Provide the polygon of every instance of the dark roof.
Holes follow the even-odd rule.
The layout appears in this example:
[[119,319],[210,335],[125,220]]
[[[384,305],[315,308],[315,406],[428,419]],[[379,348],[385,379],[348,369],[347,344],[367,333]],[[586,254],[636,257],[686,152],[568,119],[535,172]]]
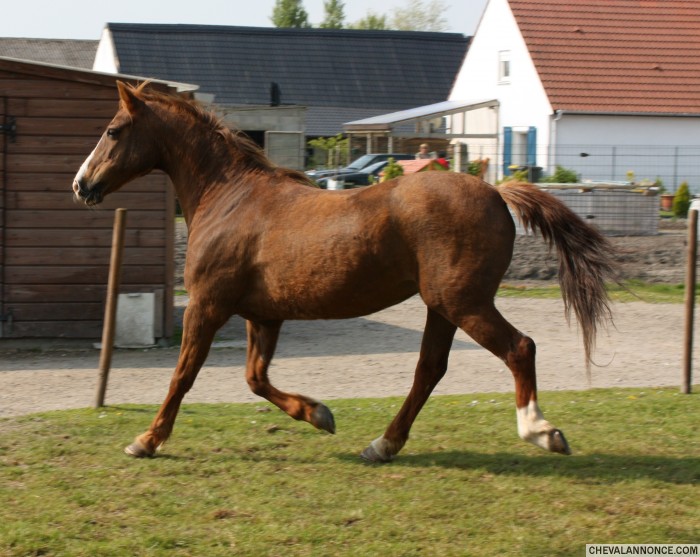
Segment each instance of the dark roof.
[[99,41],[93,40],[73,40],[18,38],[0,38],[0,56],[52,64],[62,66],[86,69],[92,69]]
[[665,0],[661,2],[630,0],[580,0],[576,2],[563,2],[559,0],[508,0],[548,96],[554,109],[587,112],[668,113],[700,114],[700,4],[695,0]]
[[[86,69],[37,61],[0,56],[0,71],[5,71],[15,74],[21,74],[52,79],[67,80],[101,86],[114,87],[116,79],[135,84],[142,83],[146,78],[139,76],[98,72]],[[183,94],[190,98],[193,92],[197,90],[196,85],[173,82],[165,80],[150,80],[157,90]],[[12,90],[12,84],[10,84],[10,90]]]
[[[234,27],[189,25],[117,24],[111,22],[107,27],[111,32],[121,72],[199,84],[201,93],[213,93],[218,104],[232,105],[269,104],[271,83],[277,83],[281,92],[281,103],[308,106],[307,134],[342,132],[342,126],[331,126],[327,116],[329,112],[340,122],[384,112],[443,101],[447,98],[467,50],[469,38],[457,33]],[[349,117],[342,116],[349,110]]]

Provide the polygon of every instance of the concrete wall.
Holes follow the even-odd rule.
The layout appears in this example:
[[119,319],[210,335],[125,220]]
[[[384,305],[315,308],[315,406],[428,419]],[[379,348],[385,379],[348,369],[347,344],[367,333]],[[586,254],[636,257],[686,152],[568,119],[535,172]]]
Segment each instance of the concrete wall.
[[[659,197],[625,190],[601,190],[591,189],[591,184],[581,184],[581,189],[572,189],[560,190],[546,188],[549,193],[556,196],[581,218],[608,236],[633,236],[656,235],[658,231],[659,207]],[[525,234],[525,230],[515,218],[517,234]]]
[[281,107],[258,106],[252,107],[235,107],[215,106],[216,111],[227,125],[242,130],[300,132],[305,132],[306,107],[299,106]]

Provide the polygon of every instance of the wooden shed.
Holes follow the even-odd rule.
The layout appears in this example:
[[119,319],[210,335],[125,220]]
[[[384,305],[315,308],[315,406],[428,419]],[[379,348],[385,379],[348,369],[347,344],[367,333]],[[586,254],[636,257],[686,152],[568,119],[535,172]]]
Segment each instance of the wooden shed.
[[[154,330],[156,338],[171,336],[173,327],[174,193],[163,173],[154,173],[129,184],[92,211],[73,201],[72,179],[83,161],[93,149],[118,106],[117,78],[136,83],[135,79],[0,57],[0,267],[0,338],[72,338],[99,339],[101,334],[115,207],[128,208],[121,292],[154,292],[156,301]],[[155,87],[175,91],[167,83],[154,83]]]

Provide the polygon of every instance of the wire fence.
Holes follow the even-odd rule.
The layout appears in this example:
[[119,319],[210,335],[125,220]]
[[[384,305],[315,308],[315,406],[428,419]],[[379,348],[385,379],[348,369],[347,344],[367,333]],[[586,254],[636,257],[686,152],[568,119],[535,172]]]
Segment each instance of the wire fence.
[[[700,145],[684,146],[578,144],[576,145],[540,146],[528,153],[511,153],[509,158],[510,166],[535,168],[537,177],[541,179],[553,174],[558,166],[575,172],[581,182],[656,182],[664,187],[668,193],[674,193],[683,182],[687,183],[691,193],[700,194]],[[510,172],[504,165],[502,146],[498,146],[494,144],[468,144],[466,155],[469,160],[490,158],[489,180],[496,181]]]
[[[504,157],[503,144],[492,140],[478,140],[460,146],[461,154],[457,156],[457,147],[444,138],[394,138],[391,151],[395,153],[415,153],[420,143],[427,142],[431,151],[450,160],[452,170],[466,172],[470,161],[490,159],[486,180],[495,183],[511,172],[506,165],[517,167],[530,167],[537,170],[530,176],[540,180],[555,173],[557,166],[573,171],[581,182],[657,182],[669,193],[674,193],[683,182],[687,183],[691,194],[700,195],[700,145],[632,145],[592,144],[539,145],[535,147],[524,145],[512,145],[512,152]],[[367,145],[355,139],[351,146],[349,159],[356,159],[367,151]],[[372,153],[388,153],[389,145],[387,138],[379,138],[373,142]],[[318,155],[312,158],[307,157],[307,166],[322,167],[315,159],[326,161],[326,157]]]
[[[470,144],[462,154],[461,167],[465,166],[465,154],[467,161],[490,159],[485,179],[495,183],[517,170],[526,171],[528,178],[558,197],[578,215],[605,234],[611,236],[653,235],[658,233],[660,193],[674,193],[684,181],[692,193],[700,193],[700,146],[599,145],[581,144],[573,145],[541,146],[526,153],[510,152],[509,164],[505,164],[501,145],[487,144]],[[555,180],[557,166],[576,176],[576,185],[549,183]]]
[[[540,186],[563,201],[573,212],[606,235],[611,236],[633,236],[654,235],[658,233],[659,213],[659,198],[652,189],[644,188],[634,188],[610,184],[587,185],[583,184],[541,184]],[[526,233],[517,222],[518,233]]]
[[620,181],[642,181],[646,180],[660,181],[670,193],[675,192],[682,182],[687,182],[691,191],[700,192],[700,146],[650,146],[580,145],[578,146],[559,146],[553,156],[554,164],[573,169],[585,180],[599,181],[603,180]]
[[[413,153],[417,142],[428,142],[431,150],[448,159],[451,170],[463,172],[470,170],[470,163],[488,160],[484,179],[491,183],[498,183],[517,169],[527,170],[527,177],[559,197],[580,216],[608,235],[638,235],[657,234],[661,194],[674,194],[683,183],[687,184],[691,195],[700,195],[700,145],[617,145],[605,144],[529,145],[511,145],[511,152],[504,156],[503,144],[494,140],[480,140],[466,144],[453,145],[446,139],[395,138],[391,144],[393,153]],[[575,176],[577,186],[573,188],[551,184],[559,166]],[[374,141],[372,152],[385,153],[389,147],[389,142]],[[358,145],[352,144],[353,160],[366,153]]]

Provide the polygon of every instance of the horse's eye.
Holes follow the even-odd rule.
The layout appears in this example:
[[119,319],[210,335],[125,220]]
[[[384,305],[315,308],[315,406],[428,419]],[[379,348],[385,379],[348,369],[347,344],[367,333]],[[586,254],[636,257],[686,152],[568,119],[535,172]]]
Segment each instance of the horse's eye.
[[106,133],[107,136],[111,138],[117,138],[121,130],[117,128],[109,128]]

